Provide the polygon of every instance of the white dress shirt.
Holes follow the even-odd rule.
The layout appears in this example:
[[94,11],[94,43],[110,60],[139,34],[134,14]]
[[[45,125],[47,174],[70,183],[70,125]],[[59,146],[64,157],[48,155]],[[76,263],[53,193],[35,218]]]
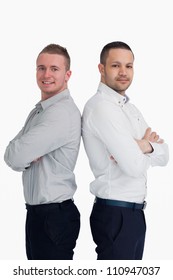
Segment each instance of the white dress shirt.
[[13,170],[19,171],[23,171],[23,180],[24,194],[26,203],[33,205],[56,202],[60,202],[72,198],[76,188],[75,176],[73,172],[76,162],[80,145],[81,133],[81,115],[70,94],[68,88],[62,92],[44,101],[39,102],[29,115],[22,130],[17,135],[9,144],[5,151],[4,160]]
[[160,144],[156,143],[152,143],[153,153],[143,154],[135,139],[142,139],[148,126],[145,121],[142,115],[136,107],[130,103],[127,97],[119,94],[104,84],[100,83],[96,94],[86,103],[82,118],[82,134],[85,148],[89,161],[91,169],[96,179],[90,184],[90,189],[92,194],[98,197],[106,199],[112,199],[132,202],[141,203],[145,200],[147,187],[147,169],[151,166],[163,166],[167,164],[169,156],[168,153],[168,147],[166,143]]

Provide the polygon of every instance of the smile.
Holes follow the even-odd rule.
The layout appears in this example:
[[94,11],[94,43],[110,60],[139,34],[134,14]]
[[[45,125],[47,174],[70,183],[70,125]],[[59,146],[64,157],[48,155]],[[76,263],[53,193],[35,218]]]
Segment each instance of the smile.
[[53,82],[44,81],[41,83],[48,85],[53,84]]

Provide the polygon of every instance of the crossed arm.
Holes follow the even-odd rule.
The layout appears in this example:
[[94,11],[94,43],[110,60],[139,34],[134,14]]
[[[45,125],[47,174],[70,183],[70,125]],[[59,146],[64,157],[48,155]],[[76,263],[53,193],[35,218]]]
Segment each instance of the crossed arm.
[[155,143],[160,144],[164,143],[164,141],[162,138],[161,140],[159,136],[156,132],[152,132],[150,127],[149,126],[146,130],[146,131],[142,139],[140,140],[135,139],[140,148],[144,154],[149,153],[151,153],[153,150],[152,145],[149,143]]
[[[136,108],[135,116],[139,116],[140,123],[138,125],[136,133],[138,139],[134,136],[128,121],[120,109],[115,110],[115,106],[108,104],[110,106],[104,106],[106,105],[100,102],[93,114],[91,114],[87,125],[89,125],[91,130],[95,130],[94,131],[96,135],[101,141],[105,146],[109,154],[110,159],[115,161],[119,167],[124,173],[129,175],[135,177],[141,176],[150,166],[165,166],[167,163],[169,158],[169,154],[167,145],[159,136],[156,132],[152,132],[143,118],[139,111]],[[86,146],[88,142],[86,137],[85,142]],[[90,147],[90,151],[92,151],[92,147]],[[135,111],[135,108],[132,109]]]
[[[149,143],[155,143],[160,144],[164,143],[164,141],[162,138],[161,140],[159,136],[156,132],[152,132],[150,127],[149,126],[146,130],[144,135],[142,139],[139,140],[135,139],[135,140],[143,153],[144,154],[151,153],[153,150],[153,148],[151,144]],[[113,156],[110,156],[111,159],[114,160]]]

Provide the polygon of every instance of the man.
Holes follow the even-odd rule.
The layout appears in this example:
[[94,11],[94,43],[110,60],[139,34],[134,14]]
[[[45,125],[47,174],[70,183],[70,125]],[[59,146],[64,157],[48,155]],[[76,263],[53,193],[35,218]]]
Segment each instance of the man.
[[12,169],[23,172],[23,178],[24,194],[26,202],[27,213],[26,224],[26,251],[28,260],[43,259],[69,260],[73,258],[73,252],[79,232],[80,224],[80,215],[78,210],[73,201],[73,196],[76,190],[76,186],[75,177],[73,172],[76,162],[80,145],[81,131],[81,115],[72,98],[68,89],[68,81],[71,75],[69,54],[65,48],[59,45],[54,44],[50,44],[43,49],[39,54],[36,63],[36,70],[37,84],[41,91],[41,100],[31,112],[28,117],[23,128],[9,144],[6,149],[4,158],[6,162]]
[[152,132],[144,120],[141,114],[136,107],[129,102],[129,98],[125,94],[133,79],[133,72],[134,56],[132,51],[126,43],[117,41],[107,44],[103,49],[100,56],[100,63],[98,67],[101,75],[101,80],[97,93],[86,103],[83,114],[82,131],[84,144],[91,168],[96,179],[90,185],[91,193],[96,197],[90,219],[91,229],[94,240],[97,246],[96,251],[98,260],[142,259],[144,246],[146,227],[144,213],[145,201],[147,185],[146,172],[150,166],[163,166],[167,164],[168,160],[168,150],[167,146],[162,139],[160,139],[156,132]]

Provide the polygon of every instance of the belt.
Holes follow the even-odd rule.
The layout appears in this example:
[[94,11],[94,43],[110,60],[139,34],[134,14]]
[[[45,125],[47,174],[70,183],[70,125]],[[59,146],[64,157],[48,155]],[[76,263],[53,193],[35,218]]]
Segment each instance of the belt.
[[147,203],[145,200],[142,204],[130,202],[116,200],[104,199],[96,197],[95,199],[95,203],[101,204],[103,205],[116,206],[130,208],[136,210],[144,210],[146,207]]

